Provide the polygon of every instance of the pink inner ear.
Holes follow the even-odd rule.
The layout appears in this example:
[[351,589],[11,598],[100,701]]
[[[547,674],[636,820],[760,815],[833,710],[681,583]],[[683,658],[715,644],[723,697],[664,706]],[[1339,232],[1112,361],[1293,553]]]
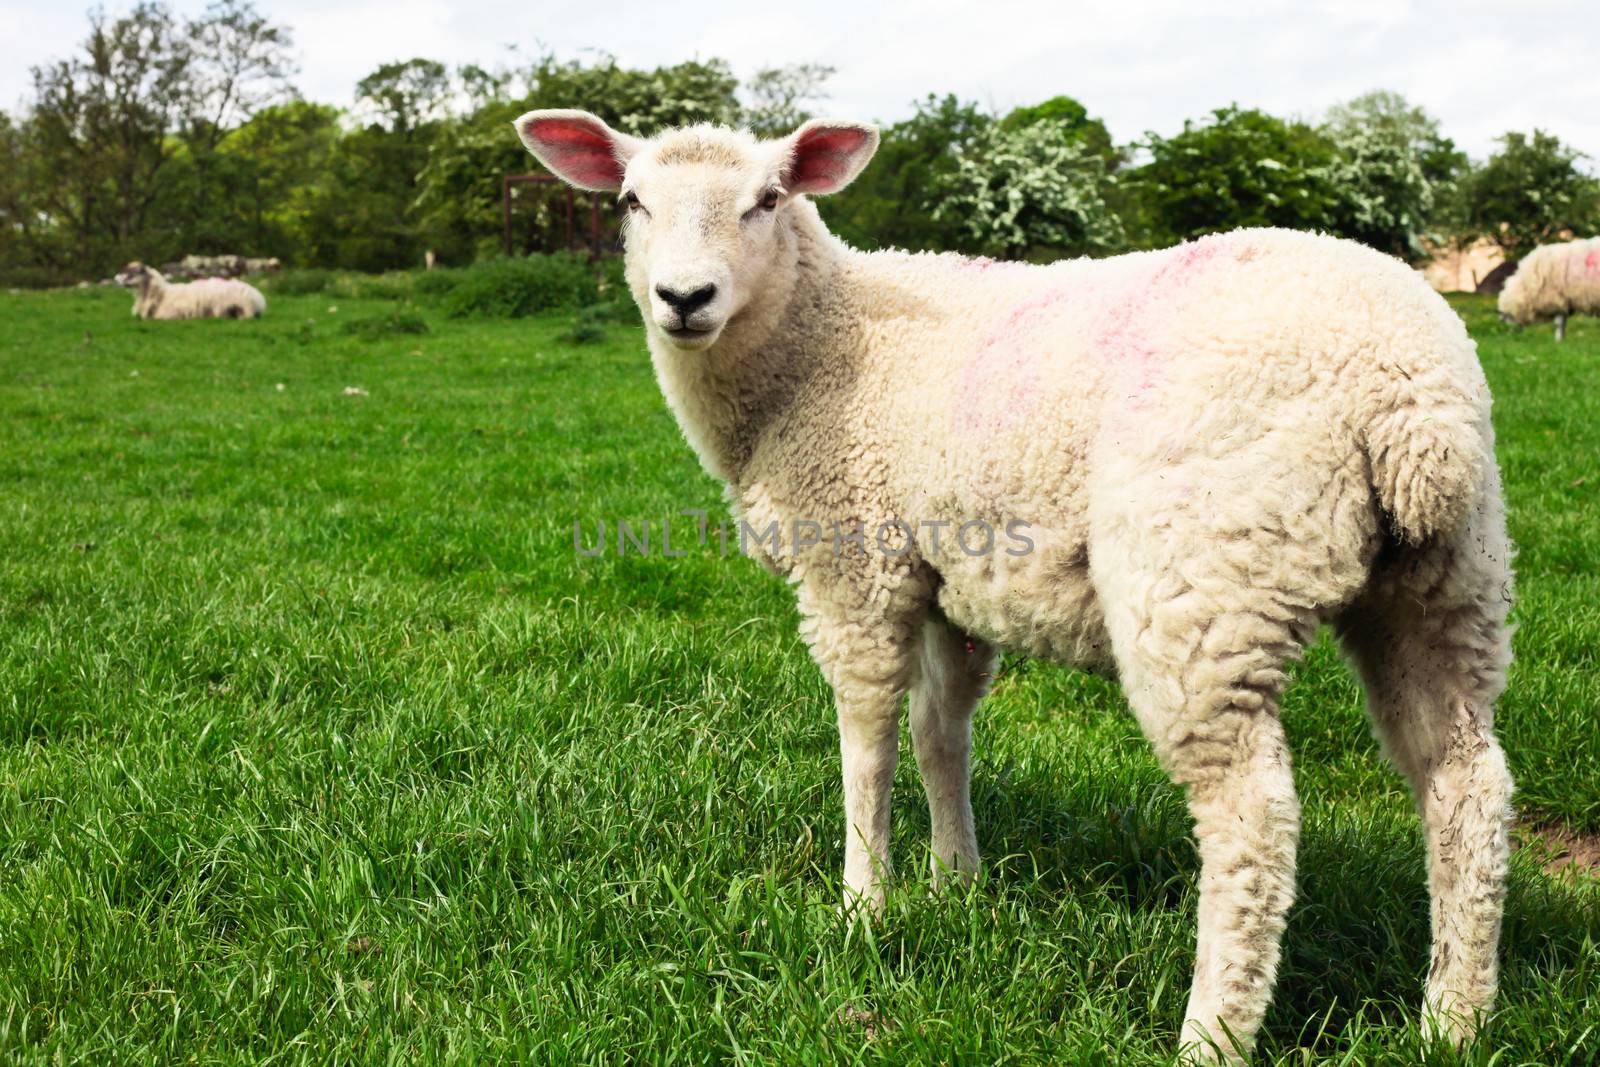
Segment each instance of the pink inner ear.
[[592,124],[559,119],[532,120],[523,128],[527,139],[538,145],[541,159],[562,177],[575,184],[600,188],[620,186],[623,179],[623,168],[616,158],[612,139]]
[[793,161],[786,182],[790,193],[828,193],[839,189],[851,176],[853,158],[869,138],[864,131],[846,128],[821,128],[805,132],[796,142]]

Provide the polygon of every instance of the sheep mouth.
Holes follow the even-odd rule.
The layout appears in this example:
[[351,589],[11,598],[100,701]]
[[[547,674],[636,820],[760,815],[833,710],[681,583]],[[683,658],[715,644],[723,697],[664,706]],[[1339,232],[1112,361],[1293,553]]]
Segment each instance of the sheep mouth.
[[663,331],[676,347],[687,349],[702,349],[708,347],[721,332],[721,323],[717,325],[703,328],[686,325],[681,325],[674,327],[662,327]]

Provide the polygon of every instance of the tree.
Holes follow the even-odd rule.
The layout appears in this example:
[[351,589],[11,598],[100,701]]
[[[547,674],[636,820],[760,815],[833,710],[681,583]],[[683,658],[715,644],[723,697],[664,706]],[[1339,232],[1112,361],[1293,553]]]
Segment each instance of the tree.
[[953,170],[939,177],[932,190],[938,201],[931,214],[936,221],[948,219],[959,224],[960,249],[1014,259],[1033,253],[1078,254],[1108,251],[1125,240],[1120,222],[1107,206],[1105,192],[1110,180],[1103,157],[1087,148],[1069,126],[1041,121],[1007,128],[1004,124],[991,125],[974,138],[958,156]]
[[751,103],[743,112],[743,123],[758,136],[770,138],[786,135],[812,116],[805,104],[828,98],[824,85],[837,70],[832,66],[816,63],[804,63],[759,70],[744,87]]
[[1208,122],[1186,122],[1183,131],[1168,139],[1149,133],[1147,144],[1152,159],[1133,174],[1154,231],[1149,237],[1162,243],[1245,226],[1281,226],[1300,229],[1329,229],[1338,196],[1334,174],[1335,148],[1326,138],[1304,123],[1284,121],[1257,110],[1232,107],[1216,109]]
[[1337,155],[1329,171],[1336,197],[1329,210],[1329,230],[1412,262],[1428,256],[1429,225],[1434,213],[1438,186],[1426,176],[1420,159],[1403,144],[1378,127],[1344,128],[1329,136]]
[[225,183],[209,224],[212,242],[219,248],[247,249],[257,256],[276,256],[295,265],[307,265],[316,237],[310,220],[314,205],[326,196],[330,170],[341,136],[337,107],[295,100],[262,108],[246,124],[228,134],[217,148],[215,176]]
[[1126,162],[1126,155],[1115,147],[1109,132],[1101,120],[1090,117],[1085,107],[1073,97],[1061,95],[1031,106],[1019,107],[1007,114],[999,123],[1004,130],[1010,131],[1042,123],[1055,127],[1072,143],[1076,143],[1103,160],[1108,170],[1115,170]]
[[213,211],[226,200],[226,176],[214,151],[227,132],[272,98],[291,93],[288,31],[265,20],[247,0],[217,0],[196,19],[183,22],[161,3],[142,3],[115,20],[98,11],[90,14],[90,31],[78,54],[33,69],[34,97],[10,147],[28,176],[26,222],[17,232],[36,264],[72,272],[102,271],[132,256],[157,259],[175,254],[197,234],[213,231]]
[[408,61],[385,63],[359,81],[356,88],[357,102],[369,106],[391,132],[409,140],[418,129],[441,115],[449,96],[450,84],[448,69],[438,61],[414,57]]
[[1330,108],[1325,118],[1324,129],[1337,141],[1366,134],[1403,149],[1407,156],[1415,161],[1425,179],[1436,186],[1456,180],[1466,169],[1468,162],[1466,155],[1457,149],[1452,140],[1442,135],[1437,122],[1420,107],[1413,106],[1397,92],[1377,89]]
[[1531,136],[1511,131],[1499,139],[1503,148],[1463,181],[1461,212],[1464,233],[1485,236],[1499,245],[1509,258],[1518,258],[1537,245],[1572,234],[1585,234],[1600,223],[1600,182],[1580,170],[1577,161],[1585,157],[1550,134],[1536,128]]
[[459,66],[456,73],[469,110],[476,111],[505,97],[514,77],[511,71],[499,68],[492,71],[479,65],[470,63]]
[[1440,132],[1436,121],[1392,91],[1374,91],[1330,109],[1322,129],[1337,154],[1331,175],[1338,198],[1330,213],[1331,230],[1411,261],[1422,259],[1442,240],[1437,231],[1444,228],[1444,212],[1467,160]]
[[213,149],[228,132],[243,123],[264,106],[294,95],[289,79],[297,69],[292,59],[292,34],[286,27],[269,22],[249,0],[213,0],[200,18],[188,26],[192,66],[187,119],[189,140]]
[[[261,246],[248,242],[251,228],[241,225],[247,205],[239,201],[261,187],[254,176],[255,162],[247,157],[219,154],[218,144],[262,108],[294,94],[288,78],[295,69],[291,56],[292,36],[287,28],[267,21],[249,0],[213,0],[200,17],[186,25],[190,57],[188,93],[180,126],[181,149],[176,160],[176,187],[163,195],[166,202],[184,205],[162,229],[181,234],[183,250],[215,253],[245,248],[262,255]],[[259,226],[253,228],[258,241],[261,235]]]
[[146,217],[159,192],[159,181],[172,158],[174,147],[167,136],[187,110],[192,97],[190,77],[191,52],[188,37],[164,4],[141,3],[125,16],[110,22],[101,11],[90,14],[90,32],[79,55],[33,69],[34,99],[29,118],[29,137],[46,180],[37,205],[65,240],[50,254],[60,266],[63,255],[83,266],[107,264],[128,250],[134,237],[143,232]]
[[975,104],[949,95],[941,98],[931,95],[916,104],[913,117],[883,129],[877,156],[855,181],[840,193],[822,200],[818,205],[830,228],[862,247],[894,246],[912,250],[944,250],[963,246],[964,226],[948,214],[935,218],[942,179],[955,171],[960,155],[995,121]]
[[[608,55],[586,64],[545,55],[506,80],[506,84],[521,82],[524,90],[518,98],[489,100],[461,119],[443,125],[431,142],[416,186],[420,220],[430,245],[452,259],[467,258],[498,244],[502,176],[535,170],[538,166],[509,132],[510,123],[526,110],[569,106],[576,100],[620,131],[649,136],[664,127],[703,122],[734,123],[740,114],[736,79],[723,61],[694,61],[648,70],[624,68]],[[524,248],[552,247],[558,239],[553,197],[564,194],[530,188],[522,199],[530,207],[518,213]]]

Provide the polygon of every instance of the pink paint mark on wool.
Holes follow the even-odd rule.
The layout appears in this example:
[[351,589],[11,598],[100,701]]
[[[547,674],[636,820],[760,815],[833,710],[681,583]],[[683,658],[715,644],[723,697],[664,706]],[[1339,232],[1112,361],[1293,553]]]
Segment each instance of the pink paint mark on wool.
[[1136,401],[1154,387],[1171,346],[1172,321],[1180,309],[1179,296],[1232,242],[1224,235],[1216,235],[1178,246],[1160,257],[1152,271],[1133,280],[1123,294],[1112,302],[1100,318],[1092,336],[1093,347],[1103,361],[1121,368],[1127,376],[1124,387],[1128,395]]
[[1584,260],[1585,272],[1592,274],[1600,274],[1600,249],[1588,252]]
[[1066,288],[1046,291],[1012,308],[998,325],[984,335],[963,368],[953,395],[952,418],[958,429],[974,433],[991,433],[1013,427],[1025,418],[1036,395],[1042,349],[1033,335],[1060,312],[1072,295]]

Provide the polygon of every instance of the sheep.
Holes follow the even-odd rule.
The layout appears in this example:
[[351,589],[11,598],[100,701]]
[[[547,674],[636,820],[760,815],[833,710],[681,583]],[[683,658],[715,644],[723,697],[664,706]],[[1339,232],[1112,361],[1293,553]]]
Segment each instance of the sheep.
[[1567,316],[1574,313],[1600,315],[1600,237],[1537,247],[1521,260],[1499,295],[1498,310],[1503,320],[1525,326],[1536,321],[1554,318],[1556,341],[1564,340]]
[[168,320],[221,317],[232,318],[257,318],[265,312],[266,301],[257,289],[239,280],[204,279],[184,284],[168,283],[158,270],[134,260],[115,277],[116,284],[135,290],[134,315],[138,318]]
[[725,484],[744,546],[795,586],[805,644],[834,690],[845,806],[845,910],[863,922],[882,908],[890,864],[890,796],[903,697],[930,812],[932,882],[970,881],[980,858],[970,800],[971,719],[1003,647],[1115,674],[1163,769],[1186,790],[1200,849],[1197,963],[1180,1039],[1186,1057],[1247,1058],[1271,995],[1294,885],[1299,809],[1278,709],[1288,670],[1323,621],[1331,622],[1360,673],[1376,733],[1413,788],[1425,828],[1434,935],[1423,1022],[1430,1036],[1464,1043],[1494,998],[1512,783],[1492,723],[1511,654],[1506,619],[1512,576],[1486,382],[1462,322],[1404,263],[1352,242],[1285,230],[1243,229],[1159,251],[1041,265],[849,248],[829,233],[810,198],[844,188],[874,155],[879,135],[869,124],[812,121],[776,142],[703,125],[636,139],[579,110],[538,110],[514,120],[523,143],[544,165],[578,189],[618,193],[626,208],[625,267],[660,388],[705,469]]

